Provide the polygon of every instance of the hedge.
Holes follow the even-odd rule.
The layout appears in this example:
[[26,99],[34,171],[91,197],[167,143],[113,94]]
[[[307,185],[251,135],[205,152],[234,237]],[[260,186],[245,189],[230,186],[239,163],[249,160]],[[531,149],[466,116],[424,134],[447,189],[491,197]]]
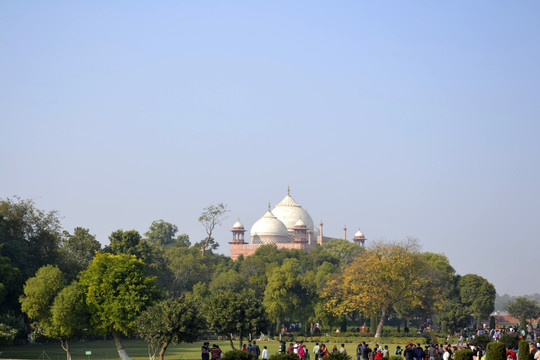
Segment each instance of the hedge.
[[454,356],[454,360],[473,360],[473,353],[471,350],[467,349],[463,349],[455,352]]
[[506,360],[506,348],[504,344],[500,342],[491,342],[487,344],[486,353],[486,359],[489,360]]
[[525,340],[520,340],[518,344],[518,360],[529,360],[530,355],[529,346],[529,342]]

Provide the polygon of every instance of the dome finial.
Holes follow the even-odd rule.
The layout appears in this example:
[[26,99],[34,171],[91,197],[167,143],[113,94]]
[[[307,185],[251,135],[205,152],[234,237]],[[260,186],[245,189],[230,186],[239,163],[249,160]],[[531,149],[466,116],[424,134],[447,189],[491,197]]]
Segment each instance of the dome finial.
[[290,187],[288,184],[287,191],[289,197],[290,195]]
[[268,211],[272,210],[271,209],[271,205],[269,200],[268,202]]

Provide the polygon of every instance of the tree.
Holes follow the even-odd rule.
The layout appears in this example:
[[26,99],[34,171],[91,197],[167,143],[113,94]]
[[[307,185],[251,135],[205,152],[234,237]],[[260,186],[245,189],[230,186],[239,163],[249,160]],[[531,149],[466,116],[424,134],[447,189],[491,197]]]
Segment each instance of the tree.
[[0,314],[8,312],[18,307],[19,304],[18,299],[22,291],[23,282],[22,279],[22,274],[18,268],[14,267],[8,257],[0,256]]
[[70,340],[79,335],[83,334],[84,330],[87,326],[88,315],[84,304],[80,287],[78,283],[75,281],[62,289],[54,299],[51,309],[51,318],[50,325],[46,332],[46,335],[59,339],[64,350],[67,356],[67,360],[71,360],[70,344]]
[[540,307],[537,301],[529,299],[525,297],[518,297],[504,305],[504,309],[510,313],[513,317],[520,318],[523,314],[528,319],[533,319],[537,318],[540,314]]
[[35,277],[29,278],[24,285],[24,295],[21,296],[20,301],[22,311],[27,314],[30,319],[37,320],[41,326],[45,328],[49,326],[51,321],[51,307],[56,296],[65,285],[62,273],[56,266],[51,265],[47,265],[40,268],[36,273]]
[[207,236],[205,243],[201,247],[201,252],[204,257],[214,230],[216,226],[221,224],[224,219],[224,215],[228,212],[227,207],[222,203],[220,203],[216,205],[209,205],[208,207],[204,208],[198,220],[204,226]]
[[17,197],[13,199],[0,200],[0,235],[2,239],[2,255],[10,258],[13,265],[23,273],[23,280],[32,277],[41,266],[48,264],[55,264],[59,263],[60,223],[56,211],[46,212],[37,208],[32,200],[24,200]]
[[150,247],[142,238],[139,233],[135,230],[124,231],[120,229],[115,231],[109,236],[110,244],[104,250],[113,254],[124,254],[133,255],[147,263],[150,257]]
[[160,297],[160,293],[155,282],[155,278],[147,276],[144,263],[134,256],[124,254],[114,255],[106,253],[96,255],[87,270],[83,271],[80,276],[80,282],[83,289],[84,298],[90,314],[90,323],[95,331],[100,334],[112,333],[119,354],[122,360],[130,359],[120,340],[120,333],[128,335],[134,333],[136,329],[136,320],[141,312],[151,305]]
[[275,320],[276,330],[279,329],[282,320],[286,319],[293,320],[306,320],[312,312],[313,298],[315,286],[313,282],[313,276],[304,276],[302,268],[299,261],[293,258],[284,260],[282,265],[271,271],[268,277],[268,283],[264,293],[263,304],[270,317]]
[[363,249],[363,247],[355,243],[350,242],[344,239],[333,239],[328,242],[322,245],[322,248],[326,250],[329,254],[334,256],[341,260],[341,265],[345,266],[352,262],[358,255]]
[[193,301],[184,297],[164,300],[157,303],[143,312],[140,316],[137,322],[137,329],[139,334],[153,346],[160,350],[160,359],[163,360],[165,352],[170,344],[177,344],[181,342],[186,342],[190,343],[196,341],[205,328],[205,319]]
[[175,225],[160,219],[151,223],[149,230],[145,234],[149,243],[158,245],[159,246],[173,246],[173,245],[185,247],[190,247],[189,235],[183,234],[176,236],[176,234],[178,231],[178,227]]
[[244,290],[240,292],[226,291],[220,291],[212,293],[205,302],[205,310],[204,310],[209,328],[221,335],[227,336],[230,342],[232,349],[236,351],[232,338],[233,333],[238,336],[240,347],[243,340],[251,333],[265,330],[268,325],[264,309],[253,290]]
[[335,279],[330,281],[322,296],[327,299],[326,307],[336,315],[342,315],[356,311],[369,315],[378,314],[380,319],[377,328],[375,336],[381,336],[385,318],[390,310],[408,306],[414,307],[421,304],[423,293],[422,289],[429,285],[429,280],[425,275],[425,265],[415,243],[410,241],[404,244],[387,244],[383,243],[375,244],[369,249],[360,253],[357,259],[344,269],[343,273]]
[[470,323],[471,317],[468,308],[463,306],[457,299],[453,299],[446,302],[442,307],[437,313],[437,318],[440,323],[445,322],[448,328],[454,331],[467,327]]
[[496,293],[494,286],[481,276],[474,274],[468,274],[459,279],[458,286],[461,303],[468,308],[468,309],[475,317],[477,321],[477,327],[481,327],[481,318],[487,318],[494,309],[494,304]]
[[22,311],[26,313],[30,319],[37,320],[39,326],[43,331],[44,335],[59,340],[63,349],[66,352],[67,360],[71,360],[70,343],[70,339],[82,332],[86,325],[86,313],[81,294],[78,284],[75,282],[65,287],[62,273],[57,267],[50,265],[46,265],[38,270],[35,277],[28,279],[24,286],[24,295],[20,298]]
[[75,227],[72,235],[68,231],[63,231],[62,242],[61,240],[60,249],[71,274],[70,278],[75,278],[78,273],[85,269],[91,262],[96,252],[98,252],[101,248],[101,244],[96,239],[95,235],[90,234],[89,228]]
[[[399,313],[403,314],[419,316],[423,322],[426,322],[428,316],[439,311],[450,298],[454,290],[454,281],[455,271],[448,259],[445,255],[428,252],[421,253],[422,260],[425,264],[424,269],[425,269],[424,275],[428,280],[422,292],[421,303],[408,312],[403,309],[399,309]],[[450,326],[450,322],[446,323]]]

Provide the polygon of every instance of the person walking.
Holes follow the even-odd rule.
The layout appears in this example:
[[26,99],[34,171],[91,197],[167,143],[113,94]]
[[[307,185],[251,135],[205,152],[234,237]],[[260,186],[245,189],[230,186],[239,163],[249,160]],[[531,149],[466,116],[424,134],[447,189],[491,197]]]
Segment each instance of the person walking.
[[201,348],[201,359],[204,360],[209,360],[210,351],[209,346],[209,342],[204,342],[202,347]]
[[262,360],[268,360],[268,351],[267,346],[264,346],[264,348],[262,352]]

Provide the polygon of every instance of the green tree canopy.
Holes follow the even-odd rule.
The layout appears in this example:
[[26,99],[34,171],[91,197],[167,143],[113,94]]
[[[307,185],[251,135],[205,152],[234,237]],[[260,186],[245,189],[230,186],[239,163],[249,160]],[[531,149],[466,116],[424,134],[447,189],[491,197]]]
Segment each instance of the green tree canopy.
[[62,240],[60,246],[61,255],[65,258],[65,267],[64,272],[71,272],[67,276],[71,279],[75,279],[79,272],[87,268],[87,267],[91,262],[96,252],[98,252],[101,248],[101,244],[96,240],[95,235],[90,234],[89,228],[76,227],[71,235],[68,231],[63,231]]
[[24,200],[17,197],[0,200],[0,233],[3,246],[1,250],[3,256],[9,257],[14,267],[18,268],[23,274],[24,281],[33,276],[40,267],[47,264],[59,264],[60,260],[59,250],[60,236],[60,222],[56,211],[46,212],[36,208],[33,200]]
[[163,360],[166,350],[170,344],[177,344],[181,342],[186,342],[190,343],[196,341],[205,329],[205,320],[195,303],[191,300],[181,296],[180,298],[163,300],[157,303],[143,312],[140,316],[137,322],[137,330],[141,337],[160,350],[160,359]]
[[494,304],[496,293],[494,286],[481,276],[474,274],[467,274],[459,279],[458,286],[461,303],[469,309],[470,313],[474,314],[477,321],[477,325],[480,326],[481,317],[487,318],[494,309]]
[[344,239],[333,239],[328,242],[322,245],[322,248],[328,252],[331,255],[341,260],[341,265],[345,266],[351,263],[358,255],[363,249],[363,247],[355,243],[353,243]]
[[28,279],[24,286],[24,295],[20,298],[22,311],[26,313],[30,319],[37,320],[40,327],[45,335],[52,338],[58,339],[67,356],[67,360],[71,360],[70,343],[70,339],[80,334],[87,324],[86,319],[86,312],[79,286],[75,282],[68,286],[64,287],[65,282],[63,274],[57,267],[50,265],[46,265],[38,270],[35,277]]
[[140,313],[160,298],[160,292],[153,277],[147,276],[144,262],[132,255],[121,254],[115,255],[103,253],[96,255],[87,270],[83,271],[80,276],[80,282],[83,289],[84,298],[90,314],[90,322],[95,332],[99,334],[112,333],[120,356],[124,360],[129,359],[119,338],[119,332],[128,335],[134,333],[136,329],[136,320]]
[[50,324],[51,318],[51,307],[55,297],[58,293],[65,285],[62,273],[58,267],[51,265],[47,265],[42,267],[37,271],[35,276],[27,280],[24,286],[24,294],[20,299],[22,311],[27,314],[29,318],[37,320],[41,326],[46,327]]
[[178,231],[178,227],[175,225],[161,219],[152,222],[149,229],[145,234],[148,242],[160,246],[174,246],[189,247],[190,245],[189,236],[185,234],[175,236]]
[[221,335],[227,336],[233,349],[236,349],[232,339],[231,334],[236,335],[239,339],[239,345],[251,333],[264,331],[268,325],[265,310],[253,290],[248,289],[239,292],[227,291],[220,291],[212,293],[205,302],[204,311],[209,328]]
[[315,285],[313,279],[313,274],[306,276],[299,261],[294,258],[284,260],[282,265],[272,270],[268,276],[268,283],[264,295],[263,304],[269,316],[276,321],[276,330],[280,327],[282,320],[287,319],[292,321],[299,320],[305,323],[312,310],[313,301],[313,297],[315,293]]
[[532,300],[525,297],[518,297],[513,300],[509,301],[504,307],[505,310],[509,312],[513,316],[519,318],[523,315],[528,319],[532,319],[537,318],[540,314],[540,306],[538,301]]

